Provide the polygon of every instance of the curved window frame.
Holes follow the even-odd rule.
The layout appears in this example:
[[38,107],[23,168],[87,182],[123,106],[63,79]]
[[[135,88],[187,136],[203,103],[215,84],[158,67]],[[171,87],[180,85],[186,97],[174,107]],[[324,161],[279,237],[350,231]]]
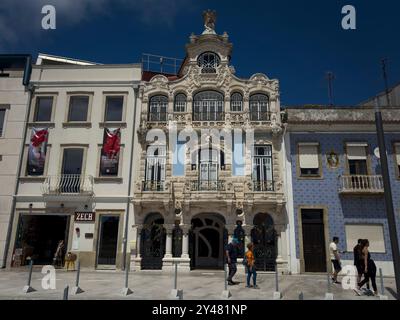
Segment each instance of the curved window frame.
[[242,112],[243,110],[243,95],[239,92],[233,92],[230,98],[230,111],[233,112]]
[[165,121],[167,120],[168,100],[168,96],[164,95],[159,94],[161,95],[156,95],[152,96],[149,100],[148,119],[150,121],[154,121],[156,122],[161,121]]
[[250,117],[251,121],[270,121],[270,110],[269,97],[267,94],[263,93],[255,93],[250,96],[249,103],[249,107]]
[[200,54],[197,59],[197,65],[201,68],[201,72],[204,73],[216,73],[218,67],[220,66],[221,60],[220,56],[216,53],[211,51],[207,51]]
[[182,113],[186,112],[187,102],[187,98],[186,94],[182,93],[178,93],[175,95],[174,102],[174,112],[178,113]]
[[224,113],[224,95],[218,91],[208,90],[197,92],[193,97],[193,121],[224,121],[225,118]]

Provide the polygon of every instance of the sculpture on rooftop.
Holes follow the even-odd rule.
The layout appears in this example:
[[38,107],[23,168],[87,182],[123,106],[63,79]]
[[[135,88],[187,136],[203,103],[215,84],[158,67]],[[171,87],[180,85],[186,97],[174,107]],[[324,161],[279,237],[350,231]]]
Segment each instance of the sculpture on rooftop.
[[205,31],[204,29],[203,34],[216,34],[215,31],[216,16],[216,12],[217,11],[208,9],[208,10],[203,11],[203,16]]

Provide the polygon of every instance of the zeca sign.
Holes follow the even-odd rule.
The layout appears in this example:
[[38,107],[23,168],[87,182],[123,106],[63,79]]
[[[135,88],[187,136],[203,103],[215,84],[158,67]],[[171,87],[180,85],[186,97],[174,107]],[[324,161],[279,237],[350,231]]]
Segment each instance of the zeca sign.
[[95,220],[95,213],[93,212],[75,212],[75,222],[94,222]]

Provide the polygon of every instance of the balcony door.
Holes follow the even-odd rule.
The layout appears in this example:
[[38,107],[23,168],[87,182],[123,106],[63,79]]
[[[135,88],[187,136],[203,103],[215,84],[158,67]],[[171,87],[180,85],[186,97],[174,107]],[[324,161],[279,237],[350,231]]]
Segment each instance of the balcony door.
[[219,162],[218,151],[210,148],[211,149],[204,149],[200,150],[199,165],[200,168],[199,173],[199,190],[217,190],[218,174],[218,164]]
[[265,146],[255,146],[253,160],[253,168],[252,177],[255,191],[273,191],[273,180],[272,157],[272,148],[269,144]]
[[84,152],[84,148],[66,148],[63,152],[62,172],[60,187],[60,191],[64,193],[80,193],[81,180]]
[[153,191],[158,190],[158,191],[162,190],[165,179],[166,157],[166,151],[165,147],[155,146],[149,146],[148,151],[146,162],[146,167],[144,189],[146,191]]

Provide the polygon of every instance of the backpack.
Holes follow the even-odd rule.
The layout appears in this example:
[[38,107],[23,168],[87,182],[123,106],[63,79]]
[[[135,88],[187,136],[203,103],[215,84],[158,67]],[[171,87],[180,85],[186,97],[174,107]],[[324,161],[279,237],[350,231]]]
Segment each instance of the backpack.
[[245,254],[242,262],[242,263],[244,266],[248,266],[248,262],[247,257]]

